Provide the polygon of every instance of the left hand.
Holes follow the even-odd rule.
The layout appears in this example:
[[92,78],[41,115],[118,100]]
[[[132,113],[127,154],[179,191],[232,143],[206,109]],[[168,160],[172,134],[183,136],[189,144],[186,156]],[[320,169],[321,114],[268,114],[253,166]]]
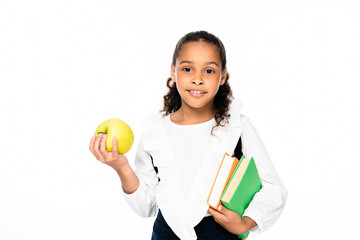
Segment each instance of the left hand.
[[212,209],[214,208],[209,207],[208,212],[213,215],[215,221],[225,228],[228,231],[232,233],[237,235],[246,233],[248,231],[257,225],[256,222],[249,217],[246,216],[242,218],[240,215],[235,212],[225,208],[224,206],[220,205],[218,209],[219,210]]

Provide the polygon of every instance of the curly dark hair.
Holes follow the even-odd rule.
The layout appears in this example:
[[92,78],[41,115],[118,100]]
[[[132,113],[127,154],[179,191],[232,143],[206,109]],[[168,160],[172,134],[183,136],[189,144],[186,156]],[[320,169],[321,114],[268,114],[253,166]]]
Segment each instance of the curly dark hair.
[[[176,45],[173,55],[172,61],[172,65],[175,67],[177,59],[180,53],[181,49],[185,43],[190,42],[202,41],[213,44],[216,46],[219,52],[221,63],[221,69],[224,70],[226,69],[226,53],[225,48],[223,44],[220,39],[212,34],[205,31],[197,31],[195,32],[191,32],[187,34],[180,39]],[[228,73],[224,84],[220,86],[218,91],[214,99],[214,108],[216,111],[214,116],[216,123],[212,130],[216,127],[223,126],[227,123],[230,116],[229,111],[229,106],[233,99],[232,92],[229,83],[229,75]],[[164,112],[164,116],[168,115],[180,109],[181,105],[181,98],[177,90],[176,83],[173,82],[171,78],[168,78],[166,84],[168,88],[168,93],[163,97],[164,101],[163,109],[160,112]]]

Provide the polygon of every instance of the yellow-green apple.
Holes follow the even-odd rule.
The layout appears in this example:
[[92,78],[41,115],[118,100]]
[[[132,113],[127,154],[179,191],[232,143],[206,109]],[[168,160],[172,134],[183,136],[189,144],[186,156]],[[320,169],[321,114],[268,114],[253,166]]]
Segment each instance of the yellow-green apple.
[[118,142],[118,153],[120,154],[124,154],[130,150],[132,146],[134,140],[134,136],[132,131],[128,124],[121,120],[116,118],[112,118],[107,120],[100,124],[96,130],[95,134],[97,136],[102,133],[107,135],[106,144],[106,148],[108,152],[112,151],[113,143],[113,139],[115,136]]

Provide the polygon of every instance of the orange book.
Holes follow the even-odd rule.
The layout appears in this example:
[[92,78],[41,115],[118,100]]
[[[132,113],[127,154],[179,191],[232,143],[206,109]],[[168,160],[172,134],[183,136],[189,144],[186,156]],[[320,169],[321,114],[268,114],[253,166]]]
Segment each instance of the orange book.
[[239,161],[236,157],[230,157],[229,154],[225,153],[222,160],[220,164],[215,178],[213,183],[208,197],[207,200],[208,205],[213,208],[216,209],[221,205],[221,201],[220,199],[227,185]]

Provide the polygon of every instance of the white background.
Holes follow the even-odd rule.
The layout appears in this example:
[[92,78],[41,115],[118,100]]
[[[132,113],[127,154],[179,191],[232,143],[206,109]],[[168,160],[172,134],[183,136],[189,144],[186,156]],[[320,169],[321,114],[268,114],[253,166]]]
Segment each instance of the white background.
[[249,239],[360,239],[358,228],[360,167],[360,99],[358,95],[360,75],[360,8],[356,1],[285,0],[228,2],[224,1],[118,1],[0,1],[0,78],[1,82],[0,105],[1,114],[0,161],[0,240],[27,239],[105,239],[150,239],[154,218],[141,218],[131,211],[121,195],[121,184],[114,170],[98,162],[88,150],[88,144],[97,126],[104,120],[114,117],[121,118],[131,126],[135,134],[134,147],[127,155],[132,165],[141,130],[141,123],[148,114],[160,110],[162,103],[162,97],[166,91],[165,82],[169,76],[172,53],[178,39],[190,31],[205,29],[221,38],[227,50],[231,85],[235,96],[243,102],[245,110],[260,134],[289,193],[288,201],[282,215],[272,228],[260,235],[252,234]]

